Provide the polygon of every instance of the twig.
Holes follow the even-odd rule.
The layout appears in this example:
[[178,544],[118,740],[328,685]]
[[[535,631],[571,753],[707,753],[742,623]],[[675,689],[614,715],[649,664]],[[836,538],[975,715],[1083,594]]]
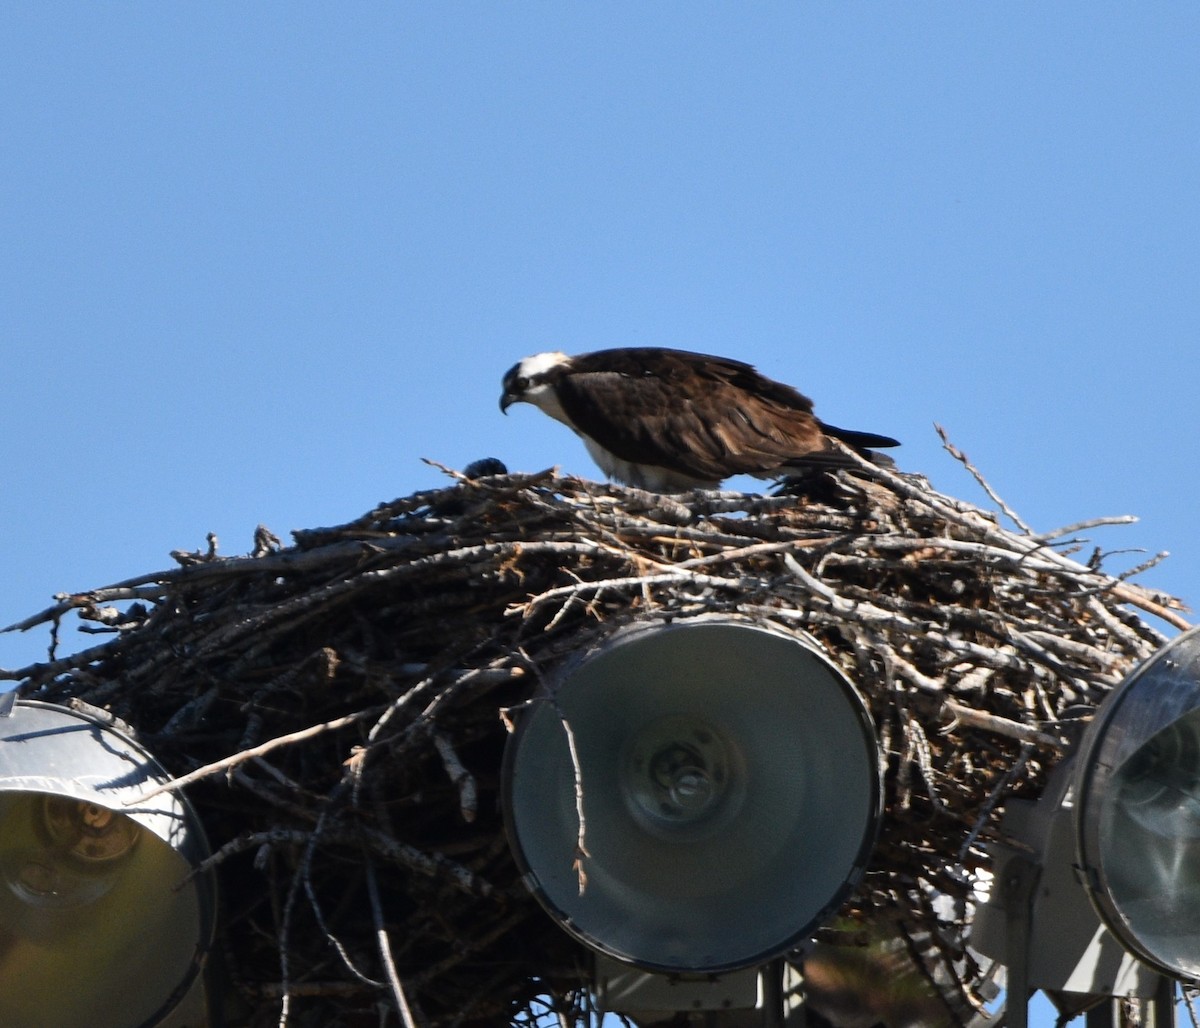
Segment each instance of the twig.
[[586,818],[584,808],[584,792],[582,772],[574,731],[569,721],[559,705],[556,697],[551,697],[567,741],[572,767],[574,782],[575,810],[577,821],[577,836],[572,867],[577,876],[579,895],[583,896],[587,885],[587,874],[584,862],[591,857],[586,842]]
[[463,820],[469,823],[475,820],[477,813],[477,788],[474,778],[462,763],[448,737],[441,732],[434,730],[431,734],[431,739],[441,758],[451,782],[457,787],[459,795],[459,808]]
[[369,856],[364,856],[365,871],[379,955],[385,970],[386,979],[397,1011],[406,1028],[419,1028],[419,1022],[415,1019],[404,989],[397,972],[391,946],[385,926],[377,879],[374,865]]
[[944,709],[960,724],[981,729],[1050,751],[1060,751],[1064,749],[1064,743],[1056,737],[994,714],[983,712],[953,700],[947,699],[944,704]]
[[1122,526],[1138,523],[1138,517],[1130,515],[1101,517],[1079,521],[1049,532],[1038,533],[1033,537],[1044,542],[1049,542],[1078,532],[1087,531],[1097,527]]
[[963,452],[950,442],[948,436],[942,426],[935,423],[935,429],[942,441],[944,448],[969,471],[976,481],[989,497],[1010,520],[1026,535],[1030,536],[1034,535],[1032,530],[994,490],[981,473],[970,461]]
[[993,787],[979,811],[972,829],[964,839],[957,856],[956,864],[962,864],[966,859],[967,855],[997,806],[1006,795],[1013,784],[1022,775],[1033,752],[1033,741],[1027,741],[1022,746],[1017,758]]
[[361,722],[378,713],[378,708],[369,708],[275,738],[208,764],[180,777],[171,780],[126,801],[124,806],[132,806],[143,803],[161,794],[180,790],[196,782],[234,767],[253,758],[263,756],[281,747],[290,745]]

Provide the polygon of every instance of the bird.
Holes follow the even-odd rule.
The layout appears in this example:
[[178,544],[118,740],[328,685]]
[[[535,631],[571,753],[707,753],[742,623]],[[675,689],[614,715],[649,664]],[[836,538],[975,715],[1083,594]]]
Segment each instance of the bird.
[[823,422],[814,415],[812,401],[792,387],[770,379],[743,361],[684,350],[652,347],[604,349],[574,356],[557,351],[539,353],[520,360],[503,376],[500,410],[505,413],[513,403],[530,403],[576,432],[602,471],[613,480],[648,491],[669,493],[718,488],[723,480],[739,473],[769,479],[855,464],[833,441],[841,442],[873,462],[890,467],[893,461],[873,450],[900,445],[887,435],[841,429]]

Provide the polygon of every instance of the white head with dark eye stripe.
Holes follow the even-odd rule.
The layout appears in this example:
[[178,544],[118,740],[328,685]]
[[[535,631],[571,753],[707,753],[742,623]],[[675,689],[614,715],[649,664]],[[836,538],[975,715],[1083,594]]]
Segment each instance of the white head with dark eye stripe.
[[553,382],[570,366],[570,357],[561,351],[541,353],[525,358],[512,367],[504,376],[500,408],[504,413],[511,404],[521,402],[533,404],[551,416],[561,421],[567,421],[553,389]]

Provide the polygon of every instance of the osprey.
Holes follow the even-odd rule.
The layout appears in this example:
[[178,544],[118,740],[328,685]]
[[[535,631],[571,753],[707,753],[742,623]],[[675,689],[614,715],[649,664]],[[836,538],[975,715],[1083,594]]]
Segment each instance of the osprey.
[[877,463],[890,464],[889,458],[870,452],[872,448],[900,445],[891,437],[833,427],[814,417],[812,402],[793,388],[767,378],[742,361],[659,347],[601,350],[572,357],[560,352],[540,353],[520,361],[504,375],[500,410],[520,401],[533,404],[577,433],[601,469],[612,478],[636,487],[659,492],[680,492],[695,488],[716,488],[723,479],[739,473],[769,478],[801,472],[806,468],[846,466],[852,463],[832,441],[836,439]]

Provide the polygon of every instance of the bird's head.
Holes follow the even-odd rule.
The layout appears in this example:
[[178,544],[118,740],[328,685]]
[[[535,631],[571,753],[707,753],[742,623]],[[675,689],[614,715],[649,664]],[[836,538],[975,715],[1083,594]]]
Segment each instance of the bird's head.
[[503,388],[499,407],[504,413],[512,403],[525,402],[544,408],[547,400],[551,395],[551,387],[554,380],[569,363],[570,358],[564,353],[555,351],[536,354],[520,361],[505,374],[502,383]]

